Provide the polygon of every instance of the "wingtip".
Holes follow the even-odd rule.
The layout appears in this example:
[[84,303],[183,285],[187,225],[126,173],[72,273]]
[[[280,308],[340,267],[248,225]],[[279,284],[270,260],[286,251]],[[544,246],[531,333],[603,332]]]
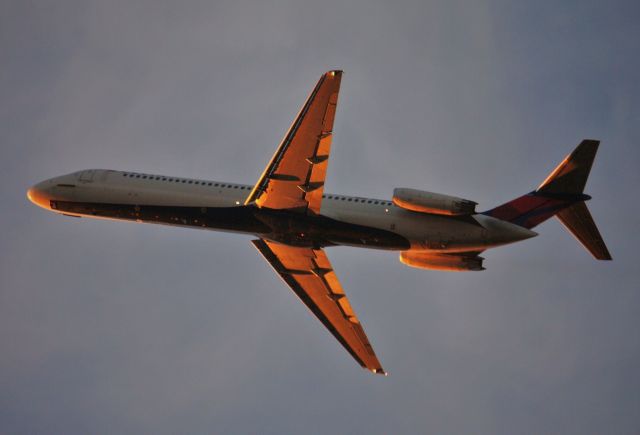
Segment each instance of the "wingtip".
[[376,369],[374,368],[375,369],[370,369],[373,374],[377,374],[382,375],[386,377],[388,376],[388,372],[385,371],[381,368]]
[[592,251],[592,254],[596,260],[603,261],[612,261],[613,259],[604,242],[602,242],[603,246],[602,246],[604,250],[603,251],[596,254],[595,255]]
[[343,74],[343,70],[341,70],[335,69],[337,70],[333,70],[327,71],[326,75],[331,76],[329,77],[339,76]]

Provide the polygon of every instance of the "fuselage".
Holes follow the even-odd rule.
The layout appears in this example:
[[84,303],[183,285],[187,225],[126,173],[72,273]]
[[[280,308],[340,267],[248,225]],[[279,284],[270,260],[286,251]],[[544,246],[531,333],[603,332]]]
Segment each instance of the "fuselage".
[[463,252],[473,250],[482,250],[531,237],[537,234],[517,225],[481,214],[459,217],[420,213],[404,209],[387,200],[324,193],[320,216],[258,207],[243,203],[253,186],[233,183],[100,169],[89,169],[46,180],[29,189],[28,196],[31,201],[48,210],[71,216],[121,220],[251,234],[264,239],[296,246],[315,246],[320,247],[341,245],[401,251]]

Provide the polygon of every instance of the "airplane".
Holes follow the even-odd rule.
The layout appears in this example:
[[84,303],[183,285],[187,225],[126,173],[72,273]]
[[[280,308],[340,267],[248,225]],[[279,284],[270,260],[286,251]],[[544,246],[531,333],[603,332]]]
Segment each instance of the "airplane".
[[583,140],[535,190],[487,211],[476,212],[476,201],[409,188],[395,188],[391,200],[325,193],[324,186],[332,141],[334,120],[343,71],[331,70],[322,75],[257,182],[252,185],[117,170],[88,169],[46,180],[31,187],[27,194],[30,201],[43,208],[66,216],[110,219],[250,234],[257,238],[251,242],[282,279],[362,367],[376,374],[386,375],[343,289],[325,252],[326,247],[347,246],[400,252],[399,260],[410,267],[452,271],[484,271],[482,252],[487,249],[531,238],[538,234],[531,229],[555,215],[597,260],[611,260],[611,256],[585,204],[591,198],[583,192],[599,144],[598,140]]

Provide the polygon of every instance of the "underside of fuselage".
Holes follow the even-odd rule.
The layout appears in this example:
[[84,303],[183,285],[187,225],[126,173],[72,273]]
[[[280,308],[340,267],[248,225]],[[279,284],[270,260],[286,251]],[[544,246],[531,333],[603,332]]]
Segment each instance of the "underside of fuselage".
[[268,240],[293,246],[318,248],[339,245],[356,246],[390,250],[406,250],[410,248],[410,242],[404,237],[393,232],[366,226],[343,222],[324,216],[308,216],[282,210],[259,208],[253,205],[229,207],[198,207],[118,204],[64,201],[51,200],[50,205],[51,209],[67,215],[83,216],[158,224],[251,234]]

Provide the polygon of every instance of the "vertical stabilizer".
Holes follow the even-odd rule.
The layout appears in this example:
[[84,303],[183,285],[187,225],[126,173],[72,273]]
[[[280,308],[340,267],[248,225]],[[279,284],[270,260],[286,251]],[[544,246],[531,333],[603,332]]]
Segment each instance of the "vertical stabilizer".
[[583,140],[574,151],[565,158],[538,188],[536,192],[546,193],[567,194],[582,194],[593,163],[600,142],[596,140]]

